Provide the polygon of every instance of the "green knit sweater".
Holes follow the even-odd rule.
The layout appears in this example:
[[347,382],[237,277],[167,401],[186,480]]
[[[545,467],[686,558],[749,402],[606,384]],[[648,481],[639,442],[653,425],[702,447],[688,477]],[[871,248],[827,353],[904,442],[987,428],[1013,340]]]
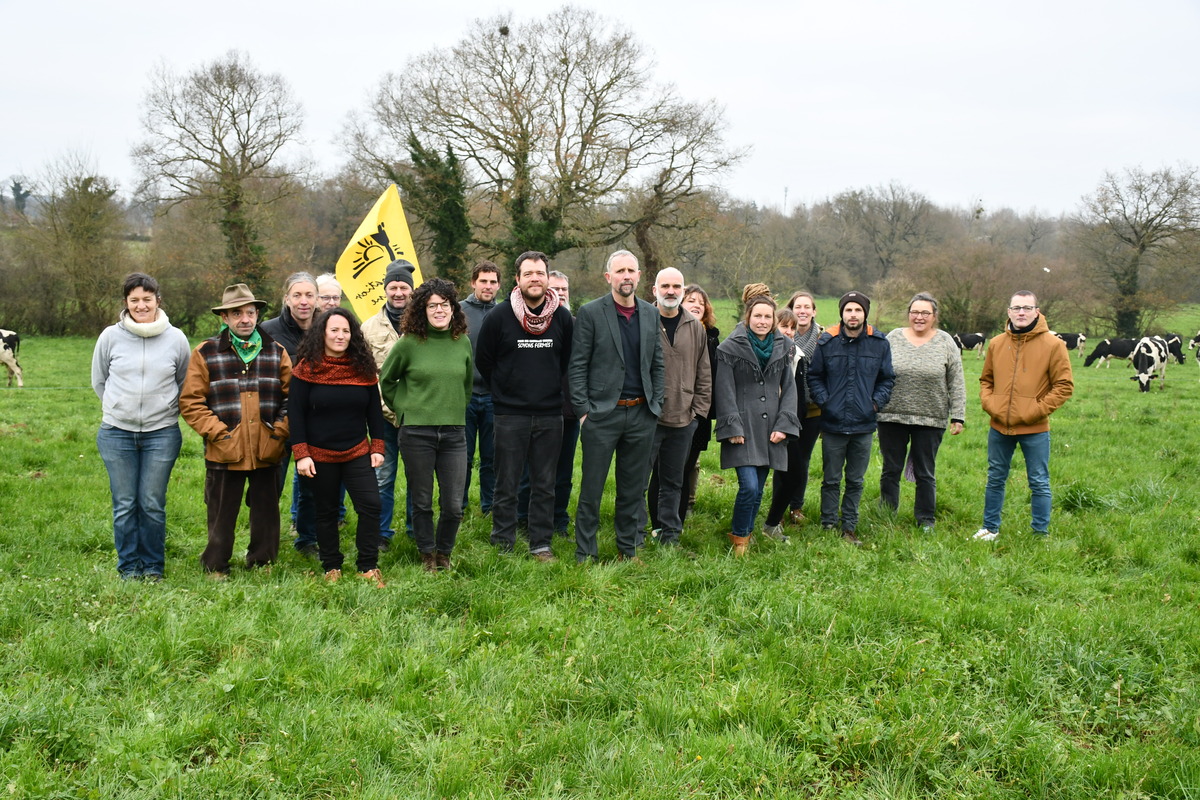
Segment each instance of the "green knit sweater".
[[402,336],[393,346],[381,370],[380,386],[384,401],[396,414],[403,426],[426,426],[465,425],[466,412],[473,386],[472,350],[469,338],[465,334],[454,339],[448,331],[430,330],[425,340],[409,335]]

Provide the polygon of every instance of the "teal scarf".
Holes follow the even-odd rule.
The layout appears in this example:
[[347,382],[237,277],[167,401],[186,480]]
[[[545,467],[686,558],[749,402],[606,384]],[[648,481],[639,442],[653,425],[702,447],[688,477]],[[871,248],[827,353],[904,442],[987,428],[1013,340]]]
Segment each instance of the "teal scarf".
[[262,350],[262,338],[257,326],[249,339],[242,340],[223,322],[220,330],[229,330],[233,349],[245,364],[251,363]]
[[747,335],[751,348],[758,360],[761,369],[764,369],[769,361],[772,354],[775,336],[774,332],[769,333],[765,338],[760,340],[754,333],[748,330]]

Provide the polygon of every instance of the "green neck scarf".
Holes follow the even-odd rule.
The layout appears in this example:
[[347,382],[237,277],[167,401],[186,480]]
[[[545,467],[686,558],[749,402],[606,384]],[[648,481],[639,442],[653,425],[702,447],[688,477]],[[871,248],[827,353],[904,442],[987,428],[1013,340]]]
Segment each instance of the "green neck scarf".
[[751,348],[757,358],[761,370],[765,368],[772,354],[775,336],[773,332],[769,333],[765,338],[760,340],[754,333],[748,330],[747,333]]
[[238,337],[224,322],[221,329],[228,329],[229,331],[234,350],[245,364],[251,363],[261,351],[262,347],[262,338],[257,326],[249,338],[244,340]]

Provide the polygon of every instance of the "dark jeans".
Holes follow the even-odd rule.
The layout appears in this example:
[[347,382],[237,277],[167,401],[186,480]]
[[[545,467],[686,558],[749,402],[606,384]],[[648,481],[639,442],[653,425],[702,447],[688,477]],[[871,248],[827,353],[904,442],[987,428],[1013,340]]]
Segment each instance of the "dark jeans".
[[477,438],[478,440],[480,507],[482,513],[487,514],[492,510],[495,479],[494,466],[494,415],[491,395],[473,394],[468,406],[465,424],[466,458],[466,468],[465,479],[462,495],[462,507],[465,512],[467,505]]
[[698,462],[701,455],[707,448],[712,432],[712,421],[707,419],[700,419],[697,424],[685,463],[684,472],[684,484],[680,502],[680,518],[685,521],[695,501],[699,474]]
[[357,568],[360,573],[376,568],[378,559],[380,499],[375,471],[370,467],[370,455],[366,454],[347,462],[339,463],[320,462],[315,464],[315,476],[311,478],[301,477],[301,484],[307,484],[314,498],[316,509],[316,532],[322,566],[325,571],[342,568],[344,560],[340,547],[340,538],[338,528],[338,512],[342,487],[349,493],[357,515],[356,534]]
[[914,516],[919,525],[933,525],[935,521],[936,495],[935,461],[944,433],[942,428],[886,422],[878,422],[878,439],[882,460],[882,469],[880,481],[880,499],[882,504],[895,512],[899,507],[900,480],[907,457],[911,454],[916,485]]
[[616,462],[615,480],[616,488],[614,523],[617,547],[622,556],[631,557],[636,555],[637,533],[649,470],[649,454],[658,420],[643,403],[633,407],[618,407],[600,419],[588,418],[581,426],[581,441],[583,446],[582,475],[576,514],[576,557],[578,562],[598,556],[597,539],[600,505],[609,471],[615,454]]
[[822,437],[824,474],[821,491],[821,523],[823,527],[839,527],[839,493],[844,470],[846,486],[841,505],[840,530],[852,532],[856,530],[858,519],[858,510],[863,488],[863,479],[870,460],[872,433],[852,434],[836,434],[825,432]]
[[263,566],[274,561],[278,554],[280,534],[279,495],[279,465],[252,470],[226,470],[207,468],[205,480],[205,501],[207,508],[208,543],[200,558],[203,569],[208,572],[228,573],[233,550],[235,525],[242,503],[244,488],[249,509],[250,538],[246,556],[246,567]]
[[[659,544],[670,544],[678,541],[682,531],[684,514],[682,509],[686,503],[683,493],[687,457],[698,421],[694,420],[689,425],[679,428],[672,428],[657,424],[650,455],[652,470],[647,495],[647,508],[654,529],[661,529]],[[639,541],[645,531],[638,530]]]
[[766,525],[771,526],[778,525],[782,522],[784,514],[788,509],[802,510],[808,481],[811,456],[820,433],[818,416],[804,420],[799,436],[788,440],[787,444],[788,456],[788,469],[784,471],[776,470],[772,477],[772,499],[766,519]]
[[392,526],[394,510],[395,486],[399,463],[399,429],[385,419],[384,424],[385,453],[383,465],[375,471],[380,502],[380,537],[390,541],[394,533]]
[[549,550],[553,539],[554,484],[563,428],[560,413],[547,416],[517,415],[498,415],[494,417],[496,476],[491,543],[504,550],[511,550],[515,544],[518,512],[517,493],[523,466],[529,468],[531,491],[528,524],[530,552]]
[[[440,552],[448,555],[452,552],[463,515],[461,499],[467,472],[466,440],[464,426],[402,426],[400,430],[400,451],[405,471],[408,494],[413,506],[413,530],[417,547],[420,553]],[[439,491],[439,516],[435,532],[433,516],[433,493],[435,475]]]
[[116,548],[118,573],[124,578],[163,574],[165,565],[166,497],[170,475],[181,448],[182,437],[179,426],[175,424],[158,430],[141,432],[129,431],[103,424],[97,433],[97,446],[108,473],[112,498],[114,543]]
[[[563,417],[562,422],[562,438],[555,475],[554,508],[554,532],[565,534],[568,530],[570,520],[568,508],[572,490],[575,456],[579,437],[580,427],[578,419]],[[527,521],[530,498],[529,467],[525,464],[518,493],[518,523]]]

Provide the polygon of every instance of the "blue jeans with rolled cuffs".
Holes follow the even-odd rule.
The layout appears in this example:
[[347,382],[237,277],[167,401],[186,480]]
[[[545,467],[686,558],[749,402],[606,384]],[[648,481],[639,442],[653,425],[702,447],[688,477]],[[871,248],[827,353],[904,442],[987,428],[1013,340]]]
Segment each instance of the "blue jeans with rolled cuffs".
[[166,496],[170,475],[181,448],[182,436],[177,424],[156,431],[142,432],[127,431],[103,424],[97,433],[97,447],[108,472],[112,496],[114,541],[118,559],[118,572],[125,578],[164,574],[166,520],[165,513]]
[[1025,462],[1027,479],[1031,495],[1031,523],[1034,533],[1043,534],[1048,533],[1052,502],[1049,473],[1050,437],[1049,431],[1037,433],[1014,435],[1003,434],[993,428],[989,428],[988,439],[988,474],[985,495],[983,525],[988,531],[999,532],[1006,485],[1015,449],[1020,446]]

